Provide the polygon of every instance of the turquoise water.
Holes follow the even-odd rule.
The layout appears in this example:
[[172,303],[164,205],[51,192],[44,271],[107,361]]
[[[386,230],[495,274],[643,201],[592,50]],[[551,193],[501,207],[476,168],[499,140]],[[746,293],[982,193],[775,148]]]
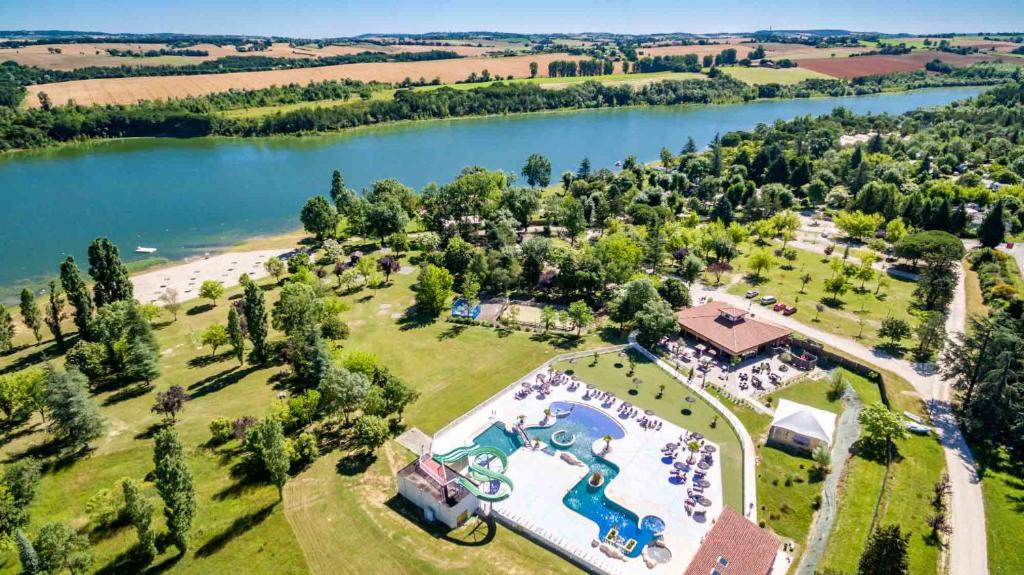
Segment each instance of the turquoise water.
[[[570,414],[557,420],[555,425],[544,428],[532,427],[527,429],[529,436],[551,445],[551,435],[563,430],[575,435],[576,440],[571,446],[564,448],[546,448],[550,454],[563,450],[572,453],[589,468],[589,473],[563,497],[563,504],[594,522],[598,528],[598,537],[603,539],[613,527],[617,529],[621,544],[633,538],[638,542],[629,556],[636,557],[655,535],[664,529],[664,522],[660,517],[648,516],[641,519],[633,512],[606,497],[604,491],[620,472],[618,466],[592,453],[592,444],[607,435],[615,440],[625,437],[625,431],[615,420],[599,410],[581,403],[569,402],[553,402],[550,407],[554,411],[571,409]],[[496,423],[475,438],[474,443],[498,448],[509,455],[522,446],[517,436],[506,431],[503,423]],[[590,487],[588,479],[595,472],[601,472],[605,482],[598,488]]]
[[754,128],[757,124],[809,114],[826,114],[839,105],[858,113],[901,113],[915,108],[939,105],[978,94],[978,88],[945,88],[874,96],[749,102],[744,104],[624,108],[409,123],[324,136],[253,139],[141,139],[103,142],[43,151],[11,154],[0,157],[0,230],[3,247],[0,286],[56,274],[59,263],[68,252],[83,260],[87,244],[100,234],[110,237],[130,260],[136,245],[158,247],[158,256],[177,258],[201,253],[251,236],[278,233],[299,227],[298,212],[308,196],[328,193],[332,169],[342,169],[349,186],[359,189],[380,178],[394,177],[418,189],[430,182],[448,182],[465,166],[476,165],[518,173],[527,156],[536,152],[551,158],[554,176],[575,167],[587,155],[595,168],[610,167],[630,153],[642,160],[654,160],[663,146],[677,152],[690,136],[703,147],[719,132]]

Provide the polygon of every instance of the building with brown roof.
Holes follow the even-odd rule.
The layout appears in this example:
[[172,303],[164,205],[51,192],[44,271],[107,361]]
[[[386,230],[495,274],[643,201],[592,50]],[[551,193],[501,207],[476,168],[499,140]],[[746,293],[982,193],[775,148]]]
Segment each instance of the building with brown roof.
[[790,336],[791,330],[766,322],[754,319],[749,312],[729,305],[723,302],[713,301],[677,312],[677,320],[683,332],[709,344],[716,349],[733,358],[752,356],[768,348],[786,343]]
[[711,529],[704,537],[698,551],[685,571],[684,575],[771,575],[781,541],[772,534],[762,529],[727,506],[719,516]]

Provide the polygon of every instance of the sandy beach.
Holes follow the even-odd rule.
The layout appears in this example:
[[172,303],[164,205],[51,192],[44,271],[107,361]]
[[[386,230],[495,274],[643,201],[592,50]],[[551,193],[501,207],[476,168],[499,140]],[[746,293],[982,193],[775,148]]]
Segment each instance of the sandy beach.
[[294,249],[277,248],[251,251],[229,252],[184,262],[177,265],[143,273],[132,277],[135,299],[142,303],[159,303],[159,295],[169,288],[178,291],[179,301],[186,301],[198,297],[199,288],[204,281],[209,280],[221,281],[226,288],[238,285],[241,274],[246,273],[250,278],[258,279],[268,275],[264,265],[269,258],[279,257],[290,252]]

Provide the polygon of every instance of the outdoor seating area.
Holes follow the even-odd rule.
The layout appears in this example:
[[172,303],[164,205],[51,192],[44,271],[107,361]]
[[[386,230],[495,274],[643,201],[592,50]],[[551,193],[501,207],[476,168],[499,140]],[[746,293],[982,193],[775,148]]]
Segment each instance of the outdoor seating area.
[[687,515],[703,518],[712,502],[708,497],[712,484],[707,478],[708,471],[714,466],[717,447],[707,442],[700,433],[690,432],[680,436],[677,442],[667,443],[662,450],[662,462],[670,466],[669,483],[682,486],[690,481],[684,506]]
[[743,398],[757,398],[772,392],[783,386],[792,378],[804,372],[792,367],[786,360],[786,355],[778,347],[771,350],[742,360],[734,364],[706,345],[683,336],[672,337],[662,337],[656,349],[681,371],[689,371],[691,381],[697,381],[703,387],[710,385],[723,389],[733,396]]

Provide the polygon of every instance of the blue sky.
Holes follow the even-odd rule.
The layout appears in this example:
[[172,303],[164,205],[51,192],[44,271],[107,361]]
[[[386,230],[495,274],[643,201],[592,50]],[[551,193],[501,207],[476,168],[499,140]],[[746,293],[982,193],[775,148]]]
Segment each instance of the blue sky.
[[487,30],[518,32],[559,32],[604,31],[628,33],[746,31],[768,28],[839,28],[887,32],[1024,31],[1024,0],[720,0],[716,2],[685,0],[506,0],[502,1],[470,0],[0,0],[0,29],[67,29],[115,32],[166,32],[286,35],[308,37],[346,36],[375,32],[409,32]]

